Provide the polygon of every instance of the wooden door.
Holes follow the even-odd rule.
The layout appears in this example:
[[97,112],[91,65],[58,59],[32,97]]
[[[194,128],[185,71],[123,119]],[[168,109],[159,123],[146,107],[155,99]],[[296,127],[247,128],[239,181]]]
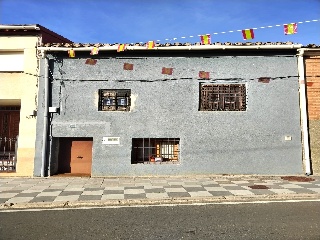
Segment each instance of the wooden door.
[[0,142],[0,150],[4,150],[7,152],[15,152],[15,145],[16,139],[19,133],[20,111],[20,107],[2,107],[0,108],[5,110],[0,110],[0,138],[2,139]]
[[60,138],[59,164],[59,173],[69,173],[73,175],[91,175],[92,159],[92,148],[93,142],[92,138]]
[[90,140],[73,140],[71,146],[71,160],[70,165],[71,169],[71,173],[78,174],[76,173],[85,174],[91,174],[92,156],[92,143],[94,143]]

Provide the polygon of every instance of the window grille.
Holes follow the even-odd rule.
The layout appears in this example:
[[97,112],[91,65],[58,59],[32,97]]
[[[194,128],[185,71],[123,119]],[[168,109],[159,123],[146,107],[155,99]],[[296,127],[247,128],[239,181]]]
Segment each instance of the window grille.
[[132,138],[132,155],[131,160],[132,164],[143,163],[177,163],[179,160],[179,146],[180,138]]
[[246,111],[246,88],[245,84],[200,84],[200,105],[199,110],[202,111]]
[[100,89],[99,92],[99,111],[130,111],[131,99],[131,90],[129,89]]

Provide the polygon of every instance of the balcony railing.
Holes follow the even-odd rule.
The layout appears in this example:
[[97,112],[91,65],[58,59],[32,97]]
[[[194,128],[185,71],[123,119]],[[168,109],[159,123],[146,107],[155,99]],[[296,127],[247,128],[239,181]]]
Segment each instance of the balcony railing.
[[16,159],[17,145],[17,138],[13,138],[3,137],[0,136],[0,172],[16,172],[16,165],[17,157]]

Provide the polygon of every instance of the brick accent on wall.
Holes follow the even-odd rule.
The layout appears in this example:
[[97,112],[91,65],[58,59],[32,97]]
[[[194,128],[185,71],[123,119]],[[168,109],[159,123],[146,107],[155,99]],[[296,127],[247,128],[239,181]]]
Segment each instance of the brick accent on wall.
[[309,56],[305,58],[306,76],[307,87],[308,107],[309,129],[310,145],[312,165],[313,174],[320,175],[320,51],[318,56]]

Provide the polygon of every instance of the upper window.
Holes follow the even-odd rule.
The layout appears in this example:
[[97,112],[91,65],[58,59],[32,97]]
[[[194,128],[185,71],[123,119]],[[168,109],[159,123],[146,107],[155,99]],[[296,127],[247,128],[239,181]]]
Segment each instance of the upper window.
[[131,90],[129,89],[100,89],[99,92],[99,111],[130,111],[131,97],[130,99],[131,94]]
[[245,84],[200,84],[200,105],[199,110],[202,111],[246,111],[246,88]]
[[24,70],[24,52],[22,51],[15,51],[11,52],[6,52],[0,53],[0,72],[23,72]]

